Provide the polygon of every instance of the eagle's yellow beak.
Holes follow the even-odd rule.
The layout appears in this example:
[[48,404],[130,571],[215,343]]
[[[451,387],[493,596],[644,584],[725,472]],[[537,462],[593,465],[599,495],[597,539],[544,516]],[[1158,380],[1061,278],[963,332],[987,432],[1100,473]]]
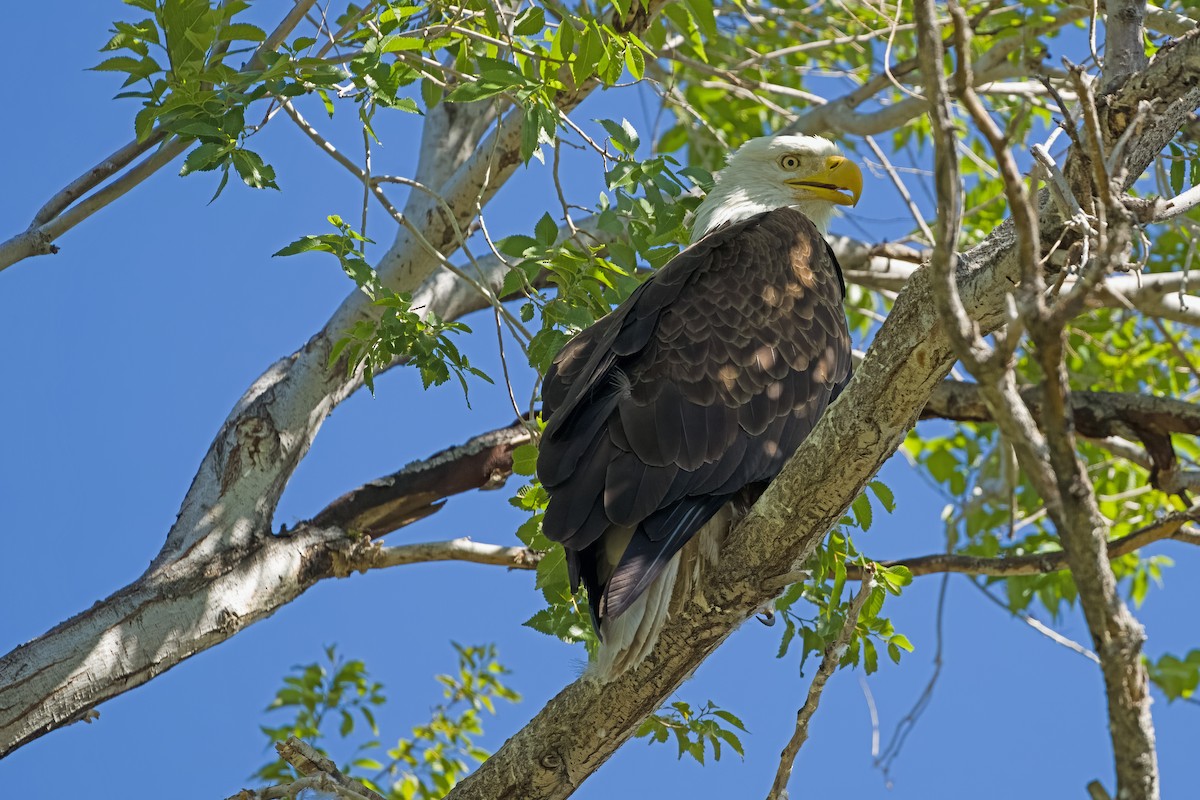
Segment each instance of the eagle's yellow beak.
[[817,198],[841,205],[856,205],[862,192],[862,173],[856,164],[842,156],[831,156],[826,159],[825,168],[813,174],[800,178],[795,178],[785,181],[788,185],[801,190],[806,198]]

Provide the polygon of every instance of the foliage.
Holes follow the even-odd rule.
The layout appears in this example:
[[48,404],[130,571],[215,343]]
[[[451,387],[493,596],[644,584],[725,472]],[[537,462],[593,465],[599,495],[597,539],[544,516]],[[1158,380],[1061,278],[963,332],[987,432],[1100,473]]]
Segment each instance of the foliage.
[[1178,699],[1192,699],[1200,685],[1200,649],[1193,649],[1182,659],[1169,654],[1164,655],[1156,662],[1148,662],[1150,679],[1163,691],[1170,703]]
[[565,554],[561,545],[546,538],[541,528],[544,512],[549,498],[545,490],[533,476],[536,462],[536,448],[532,445],[523,445],[514,451],[514,473],[530,477],[529,484],[520,488],[510,502],[519,509],[530,512],[530,517],[517,529],[517,536],[527,547],[544,554],[537,566],[535,585],[542,593],[547,606],[537,612],[523,623],[527,627],[558,638],[567,643],[583,643],[589,656],[594,655],[599,643],[591,622],[583,608],[587,601],[585,597],[571,593],[565,562]]
[[636,738],[646,738],[651,743],[665,743],[673,736],[678,748],[678,759],[688,754],[702,766],[705,762],[707,749],[711,749],[713,759],[719,762],[722,752],[722,741],[744,759],[743,745],[736,731],[748,732],[741,720],[731,712],[720,708],[709,701],[698,709],[683,701],[676,701],[646,718],[635,734]]
[[[848,575],[847,564],[854,564],[860,569],[871,563],[857,551],[849,535],[851,529],[870,530],[875,514],[868,492],[864,491],[855,501],[841,523],[814,552],[806,566],[810,577],[791,585],[775,602],[775,610],[785,623],[777,656],[782,659],[790,652],[793,644],[799,645],[801,675],[809,656],[822,654],[843,629],[855,592],[845,592]],[[880,615],[887,595],[899,596],[903,587],[911,583],[912,575],[906,567],[876,565],[876,583],[858,617],[847,648],[839,663],[840,668],[862,664],[867,675],[878,670],[878,653],[875,640],[884,645],[890,659],[898,665],[902,651],[912,652],[913,646],[904,634],[898,633],[890,620]],[[892,491],[880,481],[873,481],[867,488],[890,514],[895,507]],[[796,605],[802,600],[816,612],[807,618],[796,611]]]
[[[307,742],[327,756],[326,745],[345,750],[357,728],[359,716],[372,738],[355,744],[350,762],[340,766],[341,772],[391,800],[435,800],[444,796],[471,768],[471,762],[482,763],[490,754],[473,743],[482,732],[482,711],[495,714],[495,700],[519,702],[521,697],[502,682],[507,671],[499,664],[494,646],[454,646],[458,657],[457,673],[436,676],[443,687],[443,701],[433,708],[430,722],[413,727],[411,737],[400,737],[391,748],[378,741],[379,730],[373,708],[385,703],[382,684],[370,680],[364,662],[340,657],[333,646],[325,648],[325,661],[294,668],[266,711],[291,711],[293,719],[279,726],[261,726],[270,743],[284,742],[292,735]],[[253,776],[272,785],[299,777],[287,762],[280,758],[261,767]],[[337,739],[331,732],[336,720]]]
[[492,382],[486,374],[472,366],[449,337],[449,333],[470,333],[470,328],[459,322],[445,322],[430,312],[423,317],[413,308],[411,294],[397,294],[386,287],[358,249],[371,241],[355,231],[338,216],[334,215],[327,218],[338,233],[306,236],[275,252],[274,256],[288,256],[309,252],[329,252],[337,258],[343,270],[382,311],[378,321],[360,320],[333,346],[329,359],[333,366],[345,352],[347,370],[352,372],[362,366],[366,385],[374,392],[373,376],[376,372],[389,367],[394,359],[403,358],[418,368],[425,388],[445,383],[452,375],[458,379],[466,396],[468,392],[467,374]]

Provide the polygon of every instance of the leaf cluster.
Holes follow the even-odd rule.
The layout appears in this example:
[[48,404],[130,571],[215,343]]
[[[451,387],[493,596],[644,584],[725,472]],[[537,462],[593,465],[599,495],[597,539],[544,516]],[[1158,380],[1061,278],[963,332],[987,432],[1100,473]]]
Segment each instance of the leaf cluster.
[[[334,647],[326,647],[325,661],[296,667],[266,711],[291,711],[293,718],[283,725],[261,727],[271,744],[284,741],[291,735],[300,738],[328,757],[325,746],[342,745],[354,732],[360,716],[372,738],[353,747],[354,756],[339,771],[390,800],[436,800],[444,796],[472,769],[472,763],[482,763],[490,754],[473,742],[482,732],[482,713],[496,714],[495,701],[520,702],[520,696],[503,682],[506,671],[498,661],[494,645],[472,646],[454,645],[459,662],[455,673],[436,676],[442,687],[443,701],[432,709],[430,722],[413,727],[411,736],[398,738],[395,745],[387,748],[378,740],[379,730],[372,708],[385,702],[380,684],[370,680],[363,662],[339,657]],[[299,777],[285,760],[278,759],[259,768],[254,777],[271,784],[287,782]],[[338,720],[336,741],[328,723]]]
[[[868,531],[874,522],[874,506],[870,494],[890,514],[895,507],[893,494],[886,484],[876,480],[852,503],[849,513],[841,519],[840,524],[814,552],[806,566],[809,577],[790,586],[775,602],[775,611],[785,624],[777,657],[783,658],[798,644],[801,675],[809,656],[824,654],[843,629],[855,592],[846,590],[848,574],[846,563],[857,564],[860,569],[872,563],[857,551],[849,534],[852,529]],[[866,674],[873,674],[878,668],[877,641],[883,644],[892,662],[899,663],[903,651],[912,652],[913,646],[905,635],[896,631],[891,620],[881,615],[886,596],[899,596],[912,579],[911,572],[904,566],[886,567],[875,564],[875,584],[857,619],[846,651],[838,663],[841,668],[863,665]],[[808,617],[800,609],[810,609]]]
[[468,392],[467,376],[472,375],[491,383],[490,376],[471,365],[467,357],[457,348],[449,334],[471,332],[464,323],[443,321],[431,312],[423,315],[413,308],[411,294],[394,292],[386,286],[362,255],[363,246],[372,242],[355,231],[337,215],[328,218],[337,233],[304,236],[276,252],[274,256],[288,256],[311,252],[326,252],[335,255],[344,271],[381,311],[378,320],[359,320],[333,346],[329,358],[331,366],[346,356],[346,369],[350,374],[362,367],[366,384],[373,393],[375,373],[390,366],[394,360],[401,359],[418,368],[425,389],[443,384],[453,377],[457,378],[466,396]]
[[678,759],[687,755],[704,766],[707,752],[711,748],[713,761],[719,761],[722,754],[722,743],[726,744],[740,757],[744,758],[744,748],[737,732],[747,733],[742,720],[731,712],[721,708],[710,701],[697,708],[684,701],[674,701],[645,719],[634,735],[638,738],[646,738],[650,744],[667,742],[673,738],[678,748]]

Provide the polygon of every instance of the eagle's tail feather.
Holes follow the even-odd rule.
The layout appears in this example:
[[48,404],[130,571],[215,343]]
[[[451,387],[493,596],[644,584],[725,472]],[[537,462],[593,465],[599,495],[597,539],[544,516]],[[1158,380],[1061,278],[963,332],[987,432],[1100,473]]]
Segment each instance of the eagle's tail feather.
[[680,551],[675,554],[648,587],[618,617],[602,619],[600,633],[601,643],[596,657],[589,666],[587,675],[600,682],[612,681],[624,672],[637,667],[652,651],[667,620],[671,615],[680,612],[700,585],[703,571],[716,561],[718,552],[732,521],[732,507],[727,505],[713,516]]

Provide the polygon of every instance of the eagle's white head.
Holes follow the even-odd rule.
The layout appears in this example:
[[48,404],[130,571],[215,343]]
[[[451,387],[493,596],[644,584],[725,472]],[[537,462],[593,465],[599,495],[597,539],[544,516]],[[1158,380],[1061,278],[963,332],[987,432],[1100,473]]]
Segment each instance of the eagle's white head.
[[730,157],[727,166],[715,176],[715,185],[696,211],[692,237],[694,242],[719,225],[742,220],[762,212],[782,207],[793,207],[808,217],[823,234],[827,234],[834,205],[856,205],[862,190],[862,175],[857,165],[845,158],[834,143],[822,137],[780,134],[772,137],[756,138],[745,143]]

